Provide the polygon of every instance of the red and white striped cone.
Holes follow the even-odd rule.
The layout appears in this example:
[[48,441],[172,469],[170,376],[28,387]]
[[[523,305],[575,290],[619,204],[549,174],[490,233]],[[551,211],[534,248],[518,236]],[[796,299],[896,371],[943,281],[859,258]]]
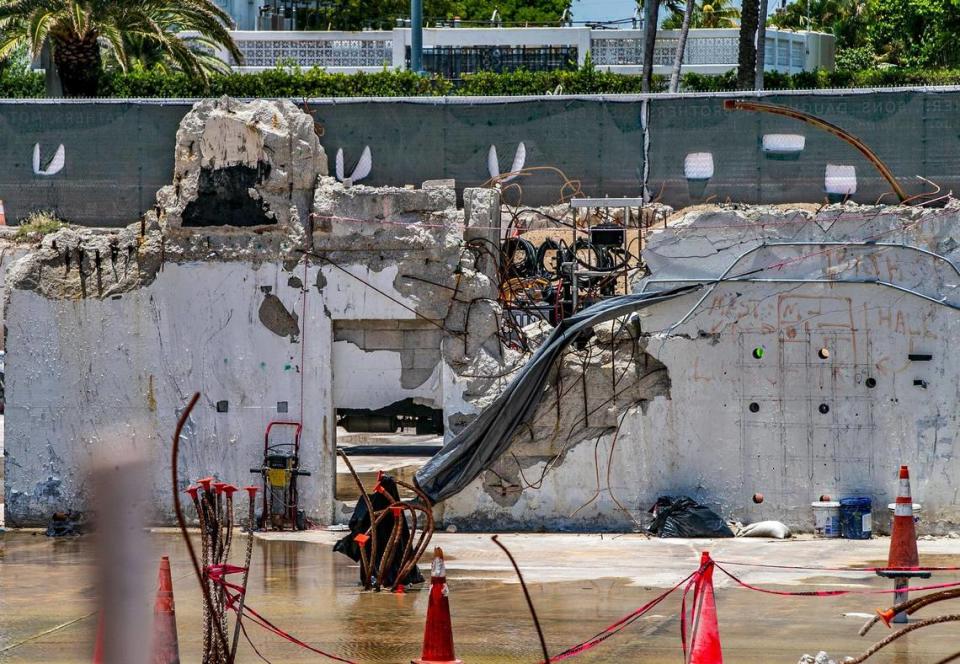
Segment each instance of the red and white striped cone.
[[6,217],[5,212],[4,203],[2,199],[0,199],[0,226],[6,226]]
[[[877,571],[879,575],[894,579],[894,606],[908,600],[908,594],[905,589],[909,586],[909,579],[913,577],[927,578],[931,576],[930,572],[919,571],[919,557],[908,466],[902,465],[899,471],[899,488],[895,503],[895,510],[888,559],[888,569]],[[900,624],[908,622],[907,614],[901,613],[893,617],[893,622]],[[889,618],[881,611],[881,618],[889,625]]]
[[421,659],[414,660],[412,664],[463,664],[455,655],[448,595],[449,591],[446,581],[446,575],[442,549],[436,547],[431,572],[431,584]]

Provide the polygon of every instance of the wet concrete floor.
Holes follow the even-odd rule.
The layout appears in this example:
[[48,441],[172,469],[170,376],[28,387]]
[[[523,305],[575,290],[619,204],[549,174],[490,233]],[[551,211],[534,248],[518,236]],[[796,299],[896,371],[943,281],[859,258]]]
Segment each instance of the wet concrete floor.
[[[884,558],[888,540],[854,542],[731,540],[717,541],[647,540],[639,536],[559,535],[503,535],[527,577],[551,651],[555,652],[589,637],[682,579],[695,568],[699,549],[709,547],[717,561],[839,567],[871,565]],[[321,531],[256,540],[247,602],[278,625],[310,644],[358,662],[401,663],[418,656],[427,599],[425,591],[399,595],[358,592],[356,565],[329,548],[340,534]],[[50,540],[40,534],[9,532],[0,536],[0,662],[90,662],[96,625],[91,537]],[[796,598],[767,595],[736,587],[717,572],[717,601],[725,660],[733,664],[795,663],[803,653],[825,648],[832,656],[858,654],[887,631],[875,630],[869,639],[856,636],[866,614],[889,602],[890,595]],[[439,534],[435,539],[447,552],[457,654],[467,663],[538,662],[539,648],[522,595],[505,560],[484,534]],[[587,662],[681,663],[679,632],[680,593],[675,593],[631,627],[575,660]],[[172,533],[150,535],[152,554],[171,556],[182,662],[198,662],[200,598],[182,542]],[[749,582],[786,590],[887,588],[890,583],[867,573],[775,570],[738,566],[729,568]],[[869,661],[881,663],[933,663],[960,649],[960,632],[955,623],[918,631]],[[251,636],[258,649],[272,662],[327,661],[251,626]],[[924,565],[960,565],[960,540],[920,542]],[[248,645],[242,643],[238,663],[260,661]],[[937,573],[932,582],[960,581],[960,573]]]

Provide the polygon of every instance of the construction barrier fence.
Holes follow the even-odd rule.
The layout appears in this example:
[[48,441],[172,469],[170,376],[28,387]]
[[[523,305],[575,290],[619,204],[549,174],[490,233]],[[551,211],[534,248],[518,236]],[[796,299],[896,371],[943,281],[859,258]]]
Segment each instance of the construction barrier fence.
[[[315,117],[333,170],[333,155],[343,149],[346,177],[368,146],[374,167],[361,184],[402,186],[430,179],[454,178],[458,188],[481,185],[495,175],[522,167],[524,172],[505,193],[505,200],[532,205],[551,204],[570,192],[563,183],[575,180],[584,196],[642,196],[679,206],[709,201],[756,203],[821,202],[828,197],[868,202],[897,200],[875,166],[851,145],[828,132],[792,118],[724,108],[725,99],[751,99],[796,109],[827,121],[857,136],[887,165],[909,195],[960,189],[960,87],[902,89],[633,96],[572,96],[453,98],[296,100]],[[6,166],[0,173],[0,194],[11,224],[35,210],[53,210],[69,221],[90,225],[117,226],[131,223],[154,205],[156,189],[171,182],[177,126],[194,102],[187,100],[0,100],[0,143]]]

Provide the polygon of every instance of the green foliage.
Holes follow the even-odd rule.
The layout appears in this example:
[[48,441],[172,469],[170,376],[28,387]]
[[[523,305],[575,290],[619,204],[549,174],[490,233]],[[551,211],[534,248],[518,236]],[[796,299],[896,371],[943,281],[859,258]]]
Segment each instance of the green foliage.
[[883,61],[908,67],[921,67],[954,66],[960,65],[960,46],[957,42],[957,35],[960,31],[960,0],[869,0],[867,6],[866,38],[869,44]]
[[[499,10],[500,18],[504,23],[556,23],[571,4],[570,0],[424,0],[424,15],[428,23],[432,20],[448,20],[458,17],[466,21],[489,21],[495,8]],[[364,28],[389,29],[395,26],[397,18],[408,18],[410,14],[410,0],[340,0],[333,6],[312,8],[300,13],[298,29],[308,29],[359,30]]]
[[875,67],[876,61],[872,48],[866,47],[855,47],[838,50],[835,57],[835,66],[837,70],[844,71],[856,71],[870,69]]
[[15,241],[26,242],[37,242],[45,236],[58,230],[64,227],[66,224],[52,212],[44,211],[35,211],[23,220],[17,228],[14,237]]
[[796,30],[812,30],[831,33],[836,36],[838,49],[851,48],[865,45],[865,24],[867,13],[867,0],[796,0],[774,14],[768,21],[770,25],[781,28]]
[[513,23],[557,23],[561,18],[565,10],[570,8],[571,0],[487,0],[452,0],[451,14],[466,20],[479,21],[489,20],[495,9],[499,10],[500,19],[506,24]]
[[[690,28],[731,28],[737,26],[740,18],[740,9],[733,5],[732,0],[700,0],[694,4],[694,9],[691,19]],[[673,11],[661,26],[665,29],[681,29],[685,7],[681,6],[678,10]]]
[[[115,98],[193,98],[226,95],[245,98],[380,97],[457,95],[484,96],[541,95],[557,92],[564,94],[640,94],[641,76],[611,73],[589,65],[578,70],[541,72],[519,71],[508,73],[481,72],[465,75],[461,81],[454,82],[438,77],[420,77],[408,71],[384,70],[376,73],[332,74],[316,68],[304,70],[280,67],[257,73],[212,74],[207,84],[182,72],[167,72],[160,68],[106,72],[100,82],[99,96]],[[765,87],[770,90],[782,90],[960,84],[960,69],[912,69],[888,67],[870,69],[804,72],[792,75],[769,71],[765,76]],[[43,74],[31,71],[0,71],[0,98],[41,98],[45,95]],[[721,75],[683,74],[681,90],[687,92],[736,90],[736,71],[731,71]],[[653,85],[654,91],[665,91],[666,78],[656,76]]]
[[[326,3],[326,7],[309,8],[300,15],[300,29],[328,30],[360,30],[365,28],[388,29],[395,27],[397,18],[407,18],[410,14],[410,0],[339,0],[334,3]],[[424,0],[424,16],[441,18],[452,16],[453,4],[452,0]]]
[[44,75],[39,72],[19,70],[11,68],[0,71],[0,97],[11,98],[41,98],[45,96],[45,86]]
[[[6,0],[0,4],[0,57],[4,57],[25,46],[35,58],[48,43],[65,92],[72,96],[96,94],[105,53],[124,69],[129,68],[132,52],[138,45],[141,52],[153,50],[156,57],[200,79],[205,78],[213,58],[201,56],[203,49],[222,45],[236,60],[242,58],[227,28],[231,16],[210,0],[30,0]],[[182,31],[194,31],[198,36],[186,39],[181,36]]]
[[[866,48],[874,58],[871,62],[879,61],[911,68],[960,66],[960,45],[955,38],[960,31],[960,0],[797,0],[771,17],[770,22],[774,26],[798,30],[811,29],[833,33],[837,39],[838,52],[851,49]],[[844,62],[844,68],[857,64]]]

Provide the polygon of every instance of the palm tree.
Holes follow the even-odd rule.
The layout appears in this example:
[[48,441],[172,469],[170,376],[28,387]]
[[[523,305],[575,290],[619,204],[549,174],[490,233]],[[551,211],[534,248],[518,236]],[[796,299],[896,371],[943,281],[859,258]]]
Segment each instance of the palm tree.
[[24,43],[35,57],[48,41],[52,49],[54,64],[67,96],[93,96],[97,94],[105,51],[125,70],[129,65],[131,45],[140,42],[158,47],[169,61],[185,72],[206,79],[207,69],[195,46],[178,33],[186,31],[196,32],[208,43],[221,45],[240,63],[242,56],[229,33],[230,16],[210,0],[5,0],[0,6],[0,58]]
[[[700,4],[695,4],[689,27],[698,29],[705,28],[731,28],[739,26],[740,12],[738,8],[732,5],[731,0],[701,0]],[[684,12],[678,12],[670,15],[663,23],[663,29],[681,29],[684,16]]]
[[673,13],[663,22],[663,27],[667,29],[679,29],[680,33],[672,70],[669,91],[678,92],[683,56],[690,28],[722,28],[735,27],[740,15],[739,9],[729,4],[731,0],[701,0],[701,5],[697,5],[695,0],[686,0],[686,4],[682,11],[670,4],[667,6]]
[[711,2],[704,0],[702,6],[701,19],[699,23],[693,26],[699,28],[729,28],[736,27],[740,19],[740,11],[730,3],[730,0],[714,0]]
[[654,53],[661,0],[637,0],[637,4],[643,11],[644,23],[644,48],[641,79],[641,88],[643,92],[650,92],[652,87]]
[[[161,44],[154,40],[146,39],[139,35],[128,35],[124,37],[127,63],[118,62],[112,50],[104,53],[104,64],[107,69],[118,67],[124,69],[158,70],[166,74],[184,70],[178,63],[170,58]],[[209,39],[191,35],[185,39],[188,46],[194,53],[200,66],[204,73],[230,73],[231,66],[217,55],[218,44]]]
[[[652,85],[652,77],[655,46],[661,5],[665,6],[672,16],[682,12],[680,0],[637,0],[637,6],[643,10],[644,22],[644,49],[641,86],[643,92],[650,92]],[[678,57],[682,59],[682,50],[678,49]]]
[[740,90],[752,89],[755,84],[756,60],[756,48],[755,41],[759,20],[759,0],[743,0],[741,6],[741,20],[739,38],[737,85]]
[[685,52],[685,47],[695,6],[695,0],[686,0],[679,36],[672,69],[669,87],[669,92],[674,93],[678,92],[683,57]]

